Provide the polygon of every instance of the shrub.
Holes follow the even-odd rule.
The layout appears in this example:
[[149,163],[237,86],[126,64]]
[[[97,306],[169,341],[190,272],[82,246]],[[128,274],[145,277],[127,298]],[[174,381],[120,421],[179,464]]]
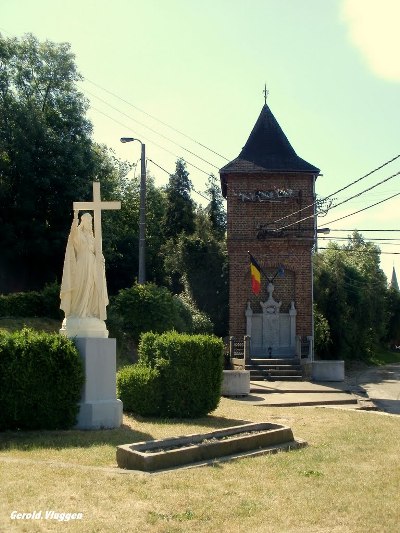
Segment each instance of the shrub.
[[0,338],[0,430],[11,429],[64,429],[72,427],[76,422],[84,377],[83,366],[76,348],[71,340],[59,335],[33,331],[26,329],[12,333],[1,333]]
[[209,316],[205,313],[200,311],[196,306],[192,298],[187,293],[183,292],[178,297],[182,303],[185,308],[189,311],[191,318],[191,325],[190,332],[196,334],[213,334],[213,324]]
[[160,384],[160,375],[158,370],[141,364],[137,364],[124,367],[120,369],[117,375],[117,395],[122,400],[125,411],[138,413],[144,416],[151,416],[159,414],[161,408],[162,394]]
[[[223,365],[223,345],[221,340],[209,335],[196,335],[180,334],[176,332],[169,332],[159,335],[148,333],[142,335],[139,347],[139,363],[131,368],[137,369],[129,374],[130,380],[125,377],[128,371],[123,368],[118,375],[118,381],[122,379],[127,389],[132,388],[140,391],[140,398],[154,398],[154,387],[159,390],[161,396],[156,396],[153,407],[146,405],[144,410],[142,404],[138,401],[131,405],[134,412],[143,415],[151,414],[166,417],[191,418],[203,416],[212,411],[219,405]],[[145,374],[143,366],[150,372]],[[122,397],[124,408],[128,409]]]
[[5,295],[0,295],[0,316],[5,317],[45,317],[58,319],[62,319],[62,313],[60,309],[60,287],[56,282],[45,286],[41,293],[36,291],[12,293]]
[[330,345],[332,341],[331,340],[329,324],[327,320],[324,315],[320,312],[314,303],[314,326],[315,348],[316,352],[320,358],[329,358],[328,350]]
[[173,329],[180,331],[186,331],[190,330],[191,320],[190,313],[177,298],[164,287],[159,287],[152,283],[137,284],[130,288],[121,290],[110,304],[108,324],[113,335],[118,337],[119,335],[132,339],[137,345],[141,332],[152,331],[160,333]]

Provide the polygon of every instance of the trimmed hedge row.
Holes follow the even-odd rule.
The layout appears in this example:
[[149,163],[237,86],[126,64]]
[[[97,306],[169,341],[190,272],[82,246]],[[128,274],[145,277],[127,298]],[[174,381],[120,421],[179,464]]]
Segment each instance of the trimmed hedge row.
[[117,376],[117,386],[118,396],[124,404],[124,409],[145,416],[154,416],[184,418],[194,418],[204,416],[215,409],[219,404],[223,366],[223,344],[221,340],[209,335],[192,335],[169,332],[159,335],[150,332],[142,335],[139,346],[139,363],[126,367],[120,370]]
[[84,378],[83,364],[76,348],[72,341],[63,336],[25,329],[12,333],[0,332],[0,430],[15,429],[31,430],[36,429],[66,429],[75,426]]
[[63,315],[60,309],[60,286],[56,283],[52,284],[46,285],[40,293],[35,291],[12,293],[6,295],[0,294],[0,317],[45,317],[49,318],[60,319]]

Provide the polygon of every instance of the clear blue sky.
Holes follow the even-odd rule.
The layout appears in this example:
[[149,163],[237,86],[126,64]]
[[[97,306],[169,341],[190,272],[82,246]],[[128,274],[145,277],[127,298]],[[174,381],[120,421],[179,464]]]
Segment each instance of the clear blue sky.
[[[121,158],[136,161],[140,158],[140,143],[120,144],[119,137],[134,134],[146,143],[148,157],[169,172],[173,172],[178,155],[199,167],[187,166],[196,191],[204,191],[207,173],[216,172],[226,161],[117,98],[123,99],[231,160],[239,154],[262,108],[264,82],[269,90],[268,104],[299,156],[320,168],[323,175],[317,180],[317,193],[324,197],[400,153],[399,133],[400,115],[400,36],[397,26],[400,16],[400,2],[396,0],[127,0],[34,0],[2,0],[0,11],[0,30],[6,37],[32,32],[41,40],[70,43],[79,69],[85,80],[80,87],[92,103],[89,116],[94,126],[94,139],[114,149]],[[372,209],[328,226],[332,229],[372,228],[399,229],[400,196]],[[384,199],[400,190],[400,176],[333,211],[319,221],[320,225]],[[399,159],[337,197],[341,200],[399,171]],[[382,268],[389,277],[394,263],[400,272],[400,256],[383,254]],[[160,185],[166,183],[168,175],[150,162],[149,169]],[[364,233],[365,238],[400,238],[399,233]],[[383,252],[400,252],[399,241],[380,245]],[[330,236],[346,236],[348,232],[341,234],[332,232]],[[165,136],[161,138],[148,127]]]

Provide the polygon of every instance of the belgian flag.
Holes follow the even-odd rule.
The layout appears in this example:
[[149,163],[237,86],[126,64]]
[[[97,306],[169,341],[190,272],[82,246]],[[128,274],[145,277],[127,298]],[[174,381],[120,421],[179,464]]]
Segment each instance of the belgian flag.
[[250,264],[251,282],[252,290],[255,295],[259,294],[261,289],[261,269],[254,257],[249,253],[250,259]]

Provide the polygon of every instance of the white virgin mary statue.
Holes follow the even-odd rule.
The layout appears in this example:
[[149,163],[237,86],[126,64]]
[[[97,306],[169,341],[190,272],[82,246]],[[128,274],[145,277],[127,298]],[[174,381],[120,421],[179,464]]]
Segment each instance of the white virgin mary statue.
[[108,303],[108,299],[105,274],[104,258],[101,254],[100,262],[96,256],[95,239],[93,232],[92,217],[89,213],[83,214],[79,224],[76,210],[68,239],[65,256],[60,296],[61,300],[60,308],[65,312],[65,318],[60,332],[70,337],[109,337],[104,321],[106,317],[106,307]]

